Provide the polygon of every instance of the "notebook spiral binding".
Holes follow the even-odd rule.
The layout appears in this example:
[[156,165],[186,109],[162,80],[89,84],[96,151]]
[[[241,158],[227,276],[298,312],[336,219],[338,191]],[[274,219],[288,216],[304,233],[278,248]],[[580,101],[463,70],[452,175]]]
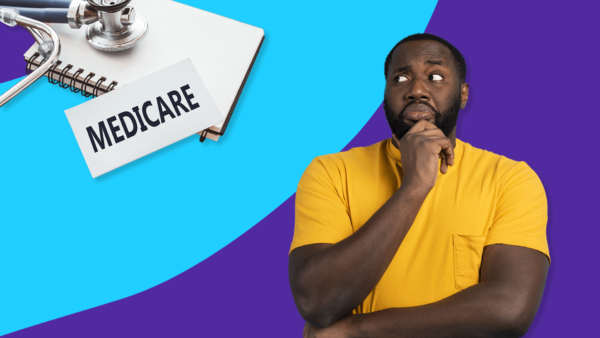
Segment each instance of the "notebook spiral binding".
[[[92,98],[98,97],[101,84],[107,80],[106,77],[101,77],[97,80],[95,85],[88,88],[89,82],[95,75],[95,73],[91,72],[87,75],[82,83],[83,90],[75,87],[74,82],[82,82],[77,80],[76,80],[85,70],[80,68],[70,78],[69,84],[65,82],[65,77],[69,70],[73,69],[73,65],[69,64],[64,67],[62,71],[58,72],[56,68],[63,63],[59,60],[45,74],[47,77],[49,83],[54,84],[58,84],[61,88],[70,90],[75,93],[81,93],[84,97],[88,97],[92,96]],[[31,74],[33,71],[31,67],[36,59],[40,56],[40,53],[36,52],[27,61],[26,70],[26,74]],[[199,141],[202,143],[206,140],[207,134],[212,131],[207,129],[202,131]],[[106,90],[107,93],[113,90],[119,82],[112,81]],[[53,79],[52,74],[58,74],[58,80]],[[40,66],[47,60],[41,59]]]
[[[79,68],[70,79],[68,85],[65,81],[65,77],[69,70],[73,69],[73,65],[69,64],[60,72],[56,71],[57,67],[62,64],[62,61],[58,61],[47,71],[46,75],[50,84],[58,84],[61,88],[70,90],[75,93],[81,93],[84,97],[88,97],[92,96],[92,98],[99,96],[100,86],[107,80],[106,77],[100,77],[92,87],[89,83],[96,74],[92,72],[89,72],[83,81],[80,89],[74,85],[78,82],[82,82],[76,79],[84,72],[84,69]],[[36,51],[27,61],[26,70],[26,74],[30,74],[34,71],[31,68],[35,60],[41,55]],[[105,92],[111,92],[119,82],[112,81]],[[58,74],[58,80],[53,79],[52,74]],[[47,60],[43,59],[40,63],[40,67]]]

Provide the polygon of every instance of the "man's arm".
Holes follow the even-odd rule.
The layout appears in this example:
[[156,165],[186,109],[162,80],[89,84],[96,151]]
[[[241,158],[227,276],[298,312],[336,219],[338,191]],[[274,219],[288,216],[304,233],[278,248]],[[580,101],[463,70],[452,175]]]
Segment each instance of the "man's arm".
[[425,194],[403,186],[355,233],[337,244],[315,244],[299,247],[292,251],[289,258],[289,278],[293,296],[301,316],[308,322],[319,327],[326,327],[349,313],[365,299],[382,277],[411,226],[426,196]]
[[526,333],[537,312],[542,296],[549,264],[547,257],[537,250],[517,246],[496,244],[488,246],[484,249],[480,283],[466,289],[436,303],[410,308],[393,308],[372,313],[349,316],[324,329],[317,328],[307,325],[304,338],[343,337],[400,337],[404,338],[417,337],[521,337]]
[[[435,184],[439,170],[445,173],[448,165],[453,165],[453,149],[451,141],[434,125],[422,119],[405,135],[399,143],[402,150],[402,167],[404,171],[404,178],[400,189],[355,233],[336,244],[315,244],[299,247],[292,251],[289,258],[289,278],[293,296],[302,317],[308,322],[319,327],[327,327],[339,319],[347,315],[365,299],[382,277],[411,226],[429,192]],[[442,156],[442,167],[438,168],[440,156]]]

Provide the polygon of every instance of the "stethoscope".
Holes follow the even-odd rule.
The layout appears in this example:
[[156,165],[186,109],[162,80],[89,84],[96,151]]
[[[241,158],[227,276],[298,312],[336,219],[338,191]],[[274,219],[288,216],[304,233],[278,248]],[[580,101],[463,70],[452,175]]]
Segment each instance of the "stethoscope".
[[60,39],[54,30],[43,22],[58,23],[68,23],[71,28],[78,29],[87,24],[86,39],[91,46],[101,51],[114,52],[132,48],[146,36],[148,31],[148,23],[141,15],[137,14],[133,7],[128,5],[132,0],[0,0],[0,21],[12,27],[19,25],[29,30],[39,45],[38,51],[44,59],[43,64],[36,70],[5,93],[0,98],[0,107],[38,79],[55,64],[60,53]]

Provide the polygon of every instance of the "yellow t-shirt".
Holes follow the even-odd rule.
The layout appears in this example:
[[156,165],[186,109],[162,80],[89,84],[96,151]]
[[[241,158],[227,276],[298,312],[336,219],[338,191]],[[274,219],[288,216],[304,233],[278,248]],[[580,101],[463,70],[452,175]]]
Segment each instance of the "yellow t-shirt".
[[[541,182],[533,170],[525,162],[518,162],[472,146],[456,139],[455,163],[445,175],[439,173],[436,184],[425,200],[413,224],[384,275],[374,289],[354,313],[366,313],[394,307],[410,307],[436,302],[479,282],[479,273],[484,246],[498,243],[527,247],[540,251],[549,257],[546,235],[547,213],[546,195]],[[399,189],[403,178],[403,172],[400,165],[400,152],[389,139],[367,147],[355,148],[345,152],[317,157],[308,167],[300,180],[296,197],[295,232],[290,252],[300,246],[318,243],[336,243],[353,234]]]

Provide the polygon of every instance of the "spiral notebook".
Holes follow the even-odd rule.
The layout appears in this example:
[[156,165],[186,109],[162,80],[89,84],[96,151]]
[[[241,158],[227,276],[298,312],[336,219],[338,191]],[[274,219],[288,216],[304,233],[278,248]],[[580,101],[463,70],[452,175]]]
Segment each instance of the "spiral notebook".
[[[133,48],[128,50],[114,53],[99,51],[89,45],[85,37],[85,26],[78,30],[72,29],[67,24],[50,24],[60,37],[61,45],[60,63],[51,68],[46,74],[53,83],[88,96],[98,96],[121,87],[136,80],[176,63],[189,57],[200,75],[224,119],[224,121],[208,129],[199,132],[201,142],[208,138],[216,141],[224,133],[264,38],[264,33],[262,29],[176,2],[167,0],[151,0],[137,1],[133,0],[131,4],[138,13],[145,17],[149,24],[149,32],[145,39]],[[38,45],[36,42],[24,55],[29,72],[35,70],[43,61],[37,52]]]

